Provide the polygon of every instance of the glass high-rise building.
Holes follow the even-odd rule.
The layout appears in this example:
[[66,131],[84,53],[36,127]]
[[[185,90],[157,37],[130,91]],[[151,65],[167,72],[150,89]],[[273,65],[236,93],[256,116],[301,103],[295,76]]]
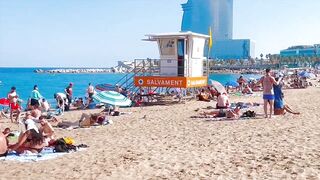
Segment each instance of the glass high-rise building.
[[181,31],[191,31],[204,34],[208,34],[210,26],[212,29],[213,39],[216,40],[233,39],[233,0],[190,0],[182,6],[184,13],[183,17]]
[[181,28],[181,31],[190,31],[203,34],[209,34],[209,28],[211,27],[212,32],[213,44],[212,48],[208,57],[214,59],[247,59],[250,57],[254,57],[254,49],[255,45],[254,42],[249,39],[235,40],[233,38],[233,0],[188,0],[186,4],[182,4],[183,11],[184,11]]

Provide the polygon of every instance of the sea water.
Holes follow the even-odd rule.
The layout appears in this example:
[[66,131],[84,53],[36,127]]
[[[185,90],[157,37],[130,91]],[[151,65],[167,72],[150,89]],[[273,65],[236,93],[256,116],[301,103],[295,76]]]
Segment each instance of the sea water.
[[[42,95],[51,103],[55,102],[53,97],[54,93],[63,92],[70,82],[74,83],[73,90],[74,97],[85,97],[88,83],[92,83],[93,85],[105,83],[110,84],[114,84],[118,82],[125,74],[115,74],[117,73],[103,74],[99,73],[95,74],[54,74],[36,73],[33,71],[39,68],[0,68],[0,98],[6,97],[12,86],[15,86],[20,99],[24,101],[24,105],[29,97],[34,85],[38,85],[39,90]],[[241,75],[235,74],[210,74],[209,79],[218,81],[223,84],[229,81],[234,81]],[[259,75],[252,75],[244,75],[244,77],[249,78],[259,78]],[[52,68],[40,68],[43,69],[54,69]]]

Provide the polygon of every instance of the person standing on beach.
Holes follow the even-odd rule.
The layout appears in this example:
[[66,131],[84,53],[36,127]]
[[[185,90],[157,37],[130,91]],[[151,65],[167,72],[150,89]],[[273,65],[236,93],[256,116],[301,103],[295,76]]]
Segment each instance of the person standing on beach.
[[30,102],[31,106],[40,106],[40,99],[44,98],[43,97],[40,93],[37,85],[34,85],[33,91],[31,92],[30,99],[31,99]]
[[13,116],[15,113],[16,117],[16,121],[17,123],[20,115],[21,109],[21,108],[19,104],[18,103],[18,97],[19,97],[17,93],[16,92],[16,87],[12,87],[10,91],[7,96],[7,97],[10,102],[9,106],[10,108],[10,117],[12,124],[13,122]]
[[70,84],[66,87],[65,91],[69,104],[73,103],[72,102],[72,97],[73,93],[72,86],[73,88],[73,83],[68,83]]
[[[278,83],[275,79],[275,78],[271,76],[271,69],[267,68],[265,72],[266,72],[265,76],[262,77],[258,82],[259,85],[261,83],[263,87],[263,92],[264,106],[264,110],[265,116],[266,118],[270,117],[271,118],[273,110],[274,100],[275,98],[273,89],[273,85],[278,85]],[[270,107],[269,116],[268,115],[268,103]]]
[[237,81],[239,85],[239,91],[241,92],[243,89],[244,85],[246,82],[246,80],[242,77],[244,76],[240,76],[238,80]]
[[94,94],[94,88],[90,82],[87,89],[87,91],[88,97],[91,98],[92,98],[92,97]]

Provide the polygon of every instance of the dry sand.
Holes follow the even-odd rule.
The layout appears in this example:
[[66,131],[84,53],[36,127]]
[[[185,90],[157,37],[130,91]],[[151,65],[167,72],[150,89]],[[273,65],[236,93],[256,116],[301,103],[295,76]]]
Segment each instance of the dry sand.
[[[138,108],[123,109],[123,111],[132,111],[132,114],[112,118],[114,124],[98,128],[70,130],[56,130],[57,137],[69,136],[73,137],[77,143],[83,143],[90,146],[87,150],[70,154],[48,161],[42,161],[31,163],[21,163],[9,161],[2,161],[0,168],[0,179],[129,179],[257,179],[320,179],[320,88],[313,87],[306,89],[285,91],[286,102],[302,114],[298,116],[288,114],[284,116],[270,119],[262,119],[227,121],[206,121],[202,119],[191,119],[190,116],[198,114],[194,110],[198,108],[202,109],[213,104],[193,101],[182,104],[170,106],[158,106]],[[262,103],[262,98],[258,96],[254,97],[239,97],[233,96],[231,101],[257,102]],[[66,112],[63,118],[70,121],[78,120],[83,111]],[[7,123],[1,123],[1,130],[7,126],[17,129],[14,125]],[[262,106],[257,110],[262,113]]]

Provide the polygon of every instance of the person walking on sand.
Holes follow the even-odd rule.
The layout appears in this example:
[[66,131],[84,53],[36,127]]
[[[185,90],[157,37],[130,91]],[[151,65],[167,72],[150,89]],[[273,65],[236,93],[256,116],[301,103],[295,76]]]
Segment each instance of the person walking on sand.
[[40,93],[37,85],[34,85],[33,91],[31,92],[30,99],[31,99],[30,102],[31,106],[40,106],[40,101],[43,97]]
[[71,82],[72,83],[68,83],[70,84],[66,87],[65,92],[69,103],[71,104],[72,103],[73,91],[72,86],[73,88],[73,83]]
[[91,98],[92,98],[92,97],[94,94],[94,88],[90,82],[87,89],[87,91],[88,97]]
[[[265,118],[271,117],[273,112],[274,99],[276,98],[274,96],[273,85],[277,85],[280,83],[276,81],[274,77],[271,76],[271,69],[267,68],[265,72],[267,73],[258,81],[258,85],[259,84],[261,83],[263,87],[263,91],[264,107]],[[268,115],[268,103],[270,107],[269,116]]]

